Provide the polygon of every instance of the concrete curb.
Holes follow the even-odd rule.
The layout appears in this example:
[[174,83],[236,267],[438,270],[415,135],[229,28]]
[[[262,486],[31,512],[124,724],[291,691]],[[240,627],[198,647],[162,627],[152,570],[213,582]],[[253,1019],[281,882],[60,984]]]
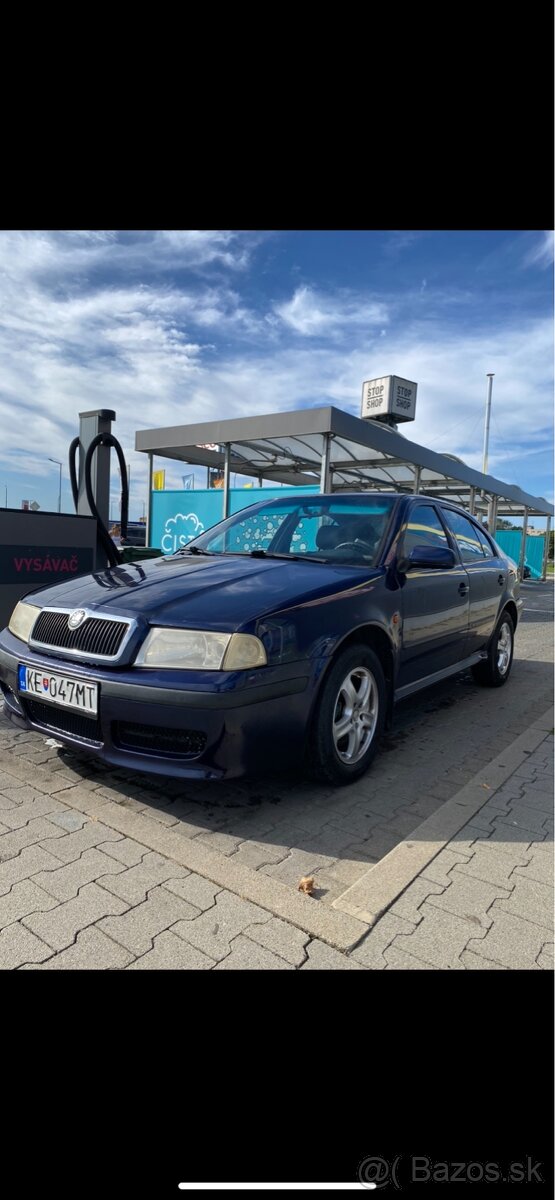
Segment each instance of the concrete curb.
[[379,919],[431,861],[443,850],[449,841],[485,804],[553,730],[553,709],[549,708],[541,719],[536,721],[504,751],[448,801],[414,830],[411,835],[398,845],[332,903],[331,907],[364,922],[370,926],[374,925]]

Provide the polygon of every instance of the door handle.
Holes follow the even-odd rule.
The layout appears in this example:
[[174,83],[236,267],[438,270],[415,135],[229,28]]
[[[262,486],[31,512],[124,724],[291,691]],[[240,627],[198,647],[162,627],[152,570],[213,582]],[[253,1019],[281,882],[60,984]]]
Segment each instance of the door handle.
[[466,595],[469,590],[469,586],[462,582],[459,585],[458,590],[460,595],[462,596]]
[[498,577],[498,581],[499,585],[503,585],[505,581],[505,577],[501,572]]

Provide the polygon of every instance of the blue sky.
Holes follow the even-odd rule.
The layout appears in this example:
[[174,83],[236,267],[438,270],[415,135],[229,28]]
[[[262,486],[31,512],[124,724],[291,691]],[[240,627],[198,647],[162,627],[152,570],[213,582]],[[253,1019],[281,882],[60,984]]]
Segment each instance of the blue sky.
[[[135,429],[332,404],[359,415],[362,380],[393,373],[418,381],[417,419],[405,432],[413,440],[462,457],[471,466],[481,468],[486,372],[495,371],[489,459],[489,472],[553,502],[553,233],[533,231],[136,231],[7,232],[0,232],[0,503],[20,508],[21,499],[37,500],[43,510],[57,508],[58,470],[48,457],[63,460],[62,508],[72,512],[66,449],[78,430],[78,411],[110,406],[118,412],[115,428],[131,468],[131,519],[141,516],[146,495],[146,458],[133,452]],[[156,461],[166,468],[166,486],[179,486],[186,467]],[[119,490],[114,458],[114,511]]]

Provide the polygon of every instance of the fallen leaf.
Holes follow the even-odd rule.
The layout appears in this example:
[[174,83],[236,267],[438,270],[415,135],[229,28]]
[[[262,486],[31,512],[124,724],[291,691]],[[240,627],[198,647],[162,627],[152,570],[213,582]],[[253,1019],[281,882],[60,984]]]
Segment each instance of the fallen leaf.
[[314,877],[302,877],[298,886],[298,890],[308,895],[311,895],[313,891],[315,882]]

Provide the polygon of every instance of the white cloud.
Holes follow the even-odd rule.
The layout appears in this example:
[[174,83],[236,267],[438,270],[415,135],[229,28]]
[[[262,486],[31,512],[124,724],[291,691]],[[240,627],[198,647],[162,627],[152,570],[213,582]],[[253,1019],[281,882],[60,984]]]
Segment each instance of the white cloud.
[[536,266],[543,268],[551,266],[554,260],[554,231],[544,231],[540,238],[524,257],[523,262],[524,266]]
[[358,297],[348,293],[340,293],[336,296],[327,296],[317,292],[307,286],[297,288],[291,300],[275,307],[275,314],[291,329],[303,336],[331,336],[348,326],[374,326],[388,321],[388,313],[385,304],[373,301],[369,301],[367,297]]
[[[471,465],[480,467],[487,371],[495,371],[489,468],[504,479],[533,478],[535,459],[530,455],[519,470],[520,447],[538,451],[549,446],[552,420],[552,320],[513,321],[500,328],[482,316],[480,333],[469,332],[464,323],[447,333],[437,298],[421,320],[421,296],[404,297],[403,323],[394,319],[396,304],[345,290],[329,295],[308,286],[299,287],[289,301],[262,316],[252,310],[239,289],[237,273],[245,243],[233,235],[192,234],[124,235],[106,231],[80,234],[0,234],[0,428],[0,462],[4,470],[38,482],[57,474],[49,455],[66,463],[68,444],[78,431],[78,412],[105,406],[118,413],[114,430],[131,465],[135,509],[146,494],[147,457],[133,452],[135,430],[332,404],[359,415],[362,380],[392,372],[419,382],[416,423],[403,427],[408,438],[463,457]],[[166,263],[216,263],[216,275],[182,285],[159,275],[152,258],[154,245]],[[167,484],[180,486],[184,465],[159,462],[167,468]],[[233,287],[219,277],[227,254],[232,255]],[[116,255],[118,271],[108,273]]]

